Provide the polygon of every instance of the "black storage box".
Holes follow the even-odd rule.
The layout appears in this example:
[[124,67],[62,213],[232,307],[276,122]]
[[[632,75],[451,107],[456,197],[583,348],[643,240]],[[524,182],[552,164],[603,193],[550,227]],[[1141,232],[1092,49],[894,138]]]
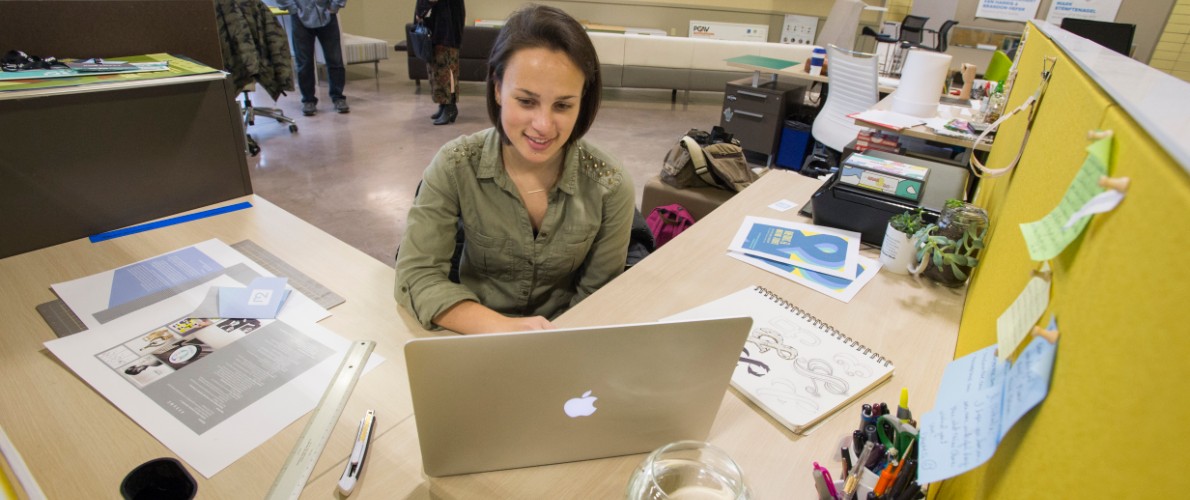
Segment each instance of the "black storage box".
[[844,183],[839,180],[840,171],[835,173],[811,198],[813,224],[859,232],[863,242],[878,246],[882,244],[888,221],[892,216],[921,206],[936,217],[940,212],[948,198],[964,199],[968,179],[968,170],[963,167],[877,151],[869,150],[863,154],[926,167],[931,170],[919,204]]

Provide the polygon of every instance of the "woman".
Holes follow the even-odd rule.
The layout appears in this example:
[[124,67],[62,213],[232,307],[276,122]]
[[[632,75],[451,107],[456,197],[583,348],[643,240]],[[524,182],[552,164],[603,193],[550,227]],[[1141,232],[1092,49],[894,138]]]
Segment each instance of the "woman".
[[[634,210],[634,191],[630,177],[611,156],[581,138],[590,127],[599,108],[601,87],[598,57],[581,24],[554,7],[527,5],[512,14],[496,40],[489,58],[487,105],[493,128],[446,143],[424,173],[423,183],[408,216],[404,240],[397,258],[396,298],[427,328],[443,327],[463,334],[552,328],[551,320],[623,272]],[[465,237],[457,284],[448,278],[458,226]]]
[[430,36],[433,47],[433,60],[427,63],[428,80],[430,84],[433,101],[439,104],[437,112],[430,117],[435,125],[443,125],[454,122],[458,114],[457,106],[458,94],[459,55],[465,18],[464,0],[416,0],[415,20],[426,23],[430,30]]

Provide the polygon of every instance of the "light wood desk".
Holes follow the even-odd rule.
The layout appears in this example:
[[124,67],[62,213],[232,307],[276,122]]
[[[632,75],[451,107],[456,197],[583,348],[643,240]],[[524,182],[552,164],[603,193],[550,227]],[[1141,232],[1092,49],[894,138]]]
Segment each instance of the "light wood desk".
[[[987,139],[978,143],[974,142],[975,137],[968,139],[947,135],[942,135],[925,125],[918,125],[900,129],[888,127],[878,123],[855,119],[856,124],[867,127],[894,132],[904,136],[917,138],[940,143],[964,147],[970,149],[974,146],[975,150],[987,152],[991,150],[993,140]],[[955,118],[970,120],[972,109],[949,105],[939,105],[939,117],[947,120]],[[881,110],[891,110],[893,95],[889,95],[882,99],[870,109]]]
[[[725,397],[708,440],[727,451],[740,465],[757,499],[812,498],[811,463],[816,460],[838,473],[839,440],[857,427],[859,407],[863,402],[896,402],[902,385],[910,389],[910,408],[918,415],[930,408],[944,367],[952,359],[964,296],[963,292],[918,282],[912,277],[880,273],[848,305],[726,256],[726,248],[746,214],[805,221],[792,210],[782,214],[766,207],[783,198],[803,204],[821,181],[775,169],[623,275],[558,319],[560,327],[654,321],[754,284],[762,285],[893,360],[897,366],[892,378],[837,414],[807,436],[793,435],[730,389]],[[411,418],[377,436],[356,494],[363,498],[461,499],[468,498],[621,498],[631,472],[645,458],[643,454],[573,463],[441,478],[426,478],[421,470],[415,422]],[[333,490],[339,470],[315,479],[307,489],[307,496],[321,496]],[[863,254],[876,258],[875,249],[865,249]]]
[[[429,335],[393,301],[394,270],[258,197],[250,196],[217,205],[247,200],[255,207],[95,244],[78,240],[0,260],[0,309],[4,318],[0,341],[0,422],[49,498],[117,498],[123,477],[139,464],[154,458],[175,455],[59,362],[41,345],[55,336],[33,307],[56,298],[49,285],[105,271],[213,238],[231,244],[248,238],[347,299],[320,324],[349,339],[376,339],[376,352],[389,360],[361,378],[313,474],[340,477],[359,420],[368,407],[378,410],[377,432],[390,431],[413,413],[403,360],[403,341],[419,335]],[[190,470],[199,484],[199,498],[261,498],[267,492],[307,421],[305,416],[209,480]],[[333,489],[309,495],[325,499]]]
[[[6,321],[0,340],[0,421],[50,498],[116,497],[120,480],[142,461],[173,454],[64,367],[40,345],[54,336],[33,307],[54,298],[50,284],[107,270],[215,237],[230,243],[249,238],[348,299],[321,324],[348,338],[378,340],[377,350],[389,360],[360,380],[303,494],[303,498],[333,498],[360,417],[368,407],[377,409],[377,431],[354,498],[612,498],[620,496],[641,455],[443,478],[424,477],[403,359],[403,343],[410,338],[435,334],[422,330],[392,299],[394,271],[258,197],[248,197],[254,208],[95,244],[80,240],[0,260],[0,298]],[[811,496],[810,463],[817,460],[837,472],[838,440],[855,428],[861,402],[895,402],[902,386],[910,387],[910,406],[917,415],[930,408],[944,365],[952,359],[964,293],[917,282],[912,278],[881,273],[848,305],[727,257],[724,251],[745,214],[804,220],[791,212],[779,213],[765,207],[782,198],[801,203],[807,201],[820,182],[792,173],[772,171],[676,239],[557,320],[560,327],[653,321],[757,283],[768,288],[896,362],[895,376],[805,436],[795,436],[732,391],[727,392],[708,440],[727,451],[739,463],[758,499]],[[200,498],[259,498],[267,491],[307,420],[305,416],[210,480],[198,477]]]
[[[760,82],[760,74],[765,73],[770,74],[772,81],[776,81],[779,76],[786,76],[812,82],[829,83],[829,76],[824,74],[812,75],[804,70],[802,62],[779,59],[760,56],[747,55],[725,59],[727,66],[753,71],[753,86],[758,86]],[[878,91],[883,94],[891,93],[895,90],[899,80],[880,77],[878,84]]]

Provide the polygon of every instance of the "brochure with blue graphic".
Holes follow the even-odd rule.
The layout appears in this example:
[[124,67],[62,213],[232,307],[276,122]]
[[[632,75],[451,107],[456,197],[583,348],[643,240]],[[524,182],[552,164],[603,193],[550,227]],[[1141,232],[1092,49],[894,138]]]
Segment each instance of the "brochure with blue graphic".
[[733,239],[729,250],[767,259],[831,276],[852,280],[856,278],[860,243],[860,233],[832,228],[788,221],[748,216]]

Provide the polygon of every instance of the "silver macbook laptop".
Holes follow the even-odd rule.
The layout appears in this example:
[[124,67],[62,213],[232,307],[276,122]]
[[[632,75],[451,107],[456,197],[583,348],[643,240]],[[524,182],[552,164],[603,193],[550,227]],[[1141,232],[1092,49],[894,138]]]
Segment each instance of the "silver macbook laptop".
[[432,477],[566,462],[646,452],[675,440],[706,439],[753,321],[746,317],[663,323],[418,339],[406,343],[405,354],[424,469]]

